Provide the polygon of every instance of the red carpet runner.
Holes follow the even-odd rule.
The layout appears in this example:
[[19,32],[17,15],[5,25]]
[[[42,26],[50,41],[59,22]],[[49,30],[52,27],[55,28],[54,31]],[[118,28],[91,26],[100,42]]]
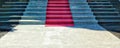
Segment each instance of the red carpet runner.
[[72,12],[71,14],[69,5],[68,0],[48,0],[47,12],[46,21],[46,26],[74,26],[74,24],[72,18]]

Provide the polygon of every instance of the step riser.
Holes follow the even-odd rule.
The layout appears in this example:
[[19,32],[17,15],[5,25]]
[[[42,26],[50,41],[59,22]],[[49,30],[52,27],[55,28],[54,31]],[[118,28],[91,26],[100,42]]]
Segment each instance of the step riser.
[[91,10],[94,11],[117,11],[115,10]]
[[[115,10],[115,8],[104,8],[106,9],[100,8],[91,8],[94,10]],[[90,10],[90,8],[72,8],[71,6],[71,10]],[[38,10],[42,9],[43,10],[47,10],[44,8],[27,8],[27,10]],[[69,8],[49,8],[49,10],[60,9],[65,10]],[[13,8],[13,10],[15,9],[21,9],[21,10],[25,8]],[[11,8],[9,9],[10,8],[6,9],[3,10],[12,10]],[[2,10],[2,9],[1,8],[1,10]]]
[[34,23],[35,22],[19,22],[20,25],[45,25],[45,23],[44,23],[40,22],[42,23],[38,22]]
[[13,22],[3,23],[2,21],[2,24],[10,24],[8,25],[12,24],[11,25],[15,24],[24,25],[45,25],[45,23],[41,23],[37,22],[39,23],[27,22]]
[[103,13],[99,14],[100,13],[96,14],[96,13],[93,15],[111,15],[116,16],[114,15],[118,16],[118,13],[114,13],[110,14],[112,13],[107,14]]
[[25,6],[14,6],[10,7],[4,7],[9,9],[10,8],[21,8],[25,9],[27,7]]
[[3,5],[29,5],[26,3],[6,3]]
[[[59,5],[49,3],[48,2],[49,6],[68,6],[68,4],[57,4]],[[4,5],[6,4],[2,5],[3,6],[28,6],[26,5],[15,5],[17,4],[9,5]],[[111,5],[89,5],[92,6],[113,6]],[[34,6],[35,5],[35,6],[40,5],[38,4],[36,5],[36,4],[30,3],[32,4],[28,4],[29,7],[29,5]],[[46,6],[48,4],[40,4],[42,6]],[[80,6],[86,6],[88,4],[84,4],[82,5]],[[78,5],[80,4],[71,4],[74,5]]]
[[[22,17],[23,20],[43,20],[47,19],[44,17],[35,17],[37,18],[33,17],[29,18],[29,17],[24,18]],[[18,20],[22,18],[20,17],[7,17],[5,18],[0,18],[0,20],[4,20],[2,21],[7,20]],[[101,19],[105,19],[103,20],[107,19],[114,20],[119,20],[120,18],[120,17],[115,18],[117,17],[101,17],[97,18],[99,17],[95,18],[99,20]],[[73,17],[74,20],[81,20],[88,19],[86,20],[94,19],[94,17]],[[72,17],[47,17],[48,20],[49,19],[68,19]]]
[[23,13],[3,13],[5,14],[0,14],[1,16],[8,15],[6,16],[13,15],[23,15]]
[[[41,18],[22,18],[22,19],[29,20],[45,20],[45,18],[43,17],[39,17]],[[93,19],[93,17],[88,17],[84,18],[83,16],[83,18],[79,17],[74,17],[72,18],[76,20],[89,19]],[[49,19],[68,19],[72,17],[65,17],[67,18],[63,17],[64,18],[61,17],[57,18],[59,17],[46,17]],[[114,20],[118,19],[119,21],[120,18],[116,18],[115,16],[115,18],[111,17],[106,18],[102,17],[100,18],[95,18],[98,19],[109,19]],[[13,18],[9,17],[7,18],[0,18],[0,20],[4,20],[15,19],[21,19],[21,18],[22,17],[17,18],[19,17]]]
[[91,6],[91,8],[113,8],[113,6],[103,6],[103,7]]
[[24,12],[25,10],[26,9],[18,10],[20,9],[15,10],[17,9],[12,10],[14,9],[10,10],[0,10],[0,13],[11,12]]
[[[95,14],[116,14],[120,13],[116,11],[114,12],[95,12]],[[77,12],[73,11],[71,12],[74,14],[83,14],[81,13],[86,14],[92,13],[89,11],[82,12],[80,11],[75,11]],[[62,11],[52,11],[54,12],[49,11],[48,12],[52,14],[52,13],[57,14],[59,12],[61,12],[62,15],[64,12]],[[45,13],[43,12],[35,12],[41,14],[41,13]],[[36,13],[34,12],[25,12],[28,13]],[[70,13],[66,11],[65,13],[67,13],[68,14]]]
[[[33,25],[31,24],[36,25],[45,25],[45,21],[44,23],[42,22],[21,22],[17,21],[19,22],[0,22],[0,23],[4,24],[8,25],[7,24],[9,25],[12,24],[10,25],[14,24],[27,25]],[[79,24],[77,25],[85,23],[86,24],[93,24],[97,23],[97,22],[93,22],[88,21],[84,22],[74,22],[74,24]],[[68,24],[72,24],[72,22],[57,22],[59,23],[53,22],[48,22],[48,24],[62,24],[63,23]],[[110,22],[104,22],[98,21],[99,24],[100,23],[119,23],[120,21]]]
[[89,5],[112,5],[111,2],[88,2]]

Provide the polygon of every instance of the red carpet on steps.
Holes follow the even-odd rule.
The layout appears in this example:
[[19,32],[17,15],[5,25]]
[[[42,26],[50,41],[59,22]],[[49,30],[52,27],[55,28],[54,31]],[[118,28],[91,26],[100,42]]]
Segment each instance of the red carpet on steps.
[[73,20],[72,17],[72,13],[71,13],[68,0],[48,0],[47,12],[46,17],[46,25],[47,27],[52,26],[74,26]]

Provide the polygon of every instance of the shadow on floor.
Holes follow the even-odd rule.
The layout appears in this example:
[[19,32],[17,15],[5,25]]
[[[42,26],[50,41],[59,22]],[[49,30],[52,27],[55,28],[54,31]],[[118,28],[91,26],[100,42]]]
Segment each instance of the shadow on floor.
[[0,32],[0,38],[4,36],[4,35],[8,33],[8,31],[3,31],[5,32],[1,31]]
[[106,31],[107,30],[108,31],[117,37],[120,38],[120,23],[99,23],[98,25],[96,24],[92,24],[90,25],[86,24],[88,25],[82,24],[82,26],[78,25],[79,26],[71,27],[72,28],[83,28],[92,30],[101,31]]
[[109,31],[114,35],[120,39],[120,23],[99,23],[102,27]]
[[110,31],[111,33],[120,39],[120,31],[119,33],[117,32]]

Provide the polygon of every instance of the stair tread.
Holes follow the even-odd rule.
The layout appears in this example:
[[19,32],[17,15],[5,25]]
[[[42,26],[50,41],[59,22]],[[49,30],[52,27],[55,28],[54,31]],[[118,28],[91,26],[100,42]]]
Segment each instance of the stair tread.
[[[17,9],[26,9],[24,8],[0,8],[0,10],[4,10]],[[116,8],[105,8],[107,9],[99,8],[91,8],[94,9],[100,9],[105,10],[114,9]],[[48,8],[51,9],[69,9],[67,8]],[[29,9],[46,9],[44,8],[26,8]],[[73,9],[90,9],[88,8],[70,8]]]
[[[42,20],[10,20],[8,21],[0,21],[1,22],[21,22],[19,21],[23,22],[21,21],[26,22],[44,22],[45,20],[40,21]],[[97,22],[94,20],[74,20],[74,22]],[[98,22],[120,22],[120,20],[101,20]],[[60,21],[64,21],[60,19],[49,19],[47,20],[53,21],[57,20]],[[71,21],[69,20],[65,19],[67,20],[65,21]]]
[[[50,1],[51,3],[59,3],[60,2],[60,3],[66,3],[66,1],[59,1],[59,2],[56,1]],[[110,3],[110,2],[88,2],[88,3]],[[5,3],[21,3],[21,2],[17,2],[17,1],[16,2],[5,2]],[[70,2],[70,3],[86,3],[86,2]],[[41,1],[30,1],[36,3],[36,2],[41,2]],[[22,3],[27,3],[27,2],[22,2]],[[42,1],[43,2],[43,1]]]
[[1,9],[26,9],[24,8],[0,8]]
[[0,21],[1,22],[44,22],[45,20],[44,21],[38,20],[9,20],[7,21]]
[[[68,4],[63,5],[61,4],[61,5],[51,4],[49,6],[68,6]],[[15,5],[6,5],[5,4],[1,6],[27,6],[27,5],[16,5],[16,4]],[[90,6],[113,6],[113,5],[90,5]],[[81,6],[87,6],[87,5],[81,5]],[[45,6],[45,5],[41,5],[41,6]],[[32,7],[33,5],[31,5]],[[29,6],[29,5],[28,5]],[[35,5],[34,5],[35,6]],[[36,5],[37,6],[37,5]]]
[[[57,12],[66,13],[71,13],[68,11],[49,11],[47,12],[54,13],[59,13]],[[94,12],[97,13],[120,13],[118,11],[112,12],[108,12],[104,11],[106,12]],[[91,13],[89,12],[85,11],[87,12],[71,12],[74,13]]]
[[[5,17],[47,17],[45,16],[0,16],[0,18]],[[59,17],[60,16],[69,17],[69,15],[47,15],[50,17]],[[120,17],[120,16],[94,16],[97,17]],[[75,17],[94,17],[92,16],[72,16]]]
[[48,6],[69,6],[69,4],[48,4]]
[[3,6],[28,6],[26,5],[4,5],[6,4],[2,5]]
[[[47,17],[45,16],[0,16],[0,18],[11,17],[29,17],[27,18],[36,17]],[[57,17],[61,16],[65,17],[69,17],[69,15],[47,15],[50,17]],[[120,16],[94,16],[97,17],[112,17],[119,18]],[[72,16],[75,17],[95,17],[93,16]]]
[[27,2],[4,2],[7,3],[29,3]]

